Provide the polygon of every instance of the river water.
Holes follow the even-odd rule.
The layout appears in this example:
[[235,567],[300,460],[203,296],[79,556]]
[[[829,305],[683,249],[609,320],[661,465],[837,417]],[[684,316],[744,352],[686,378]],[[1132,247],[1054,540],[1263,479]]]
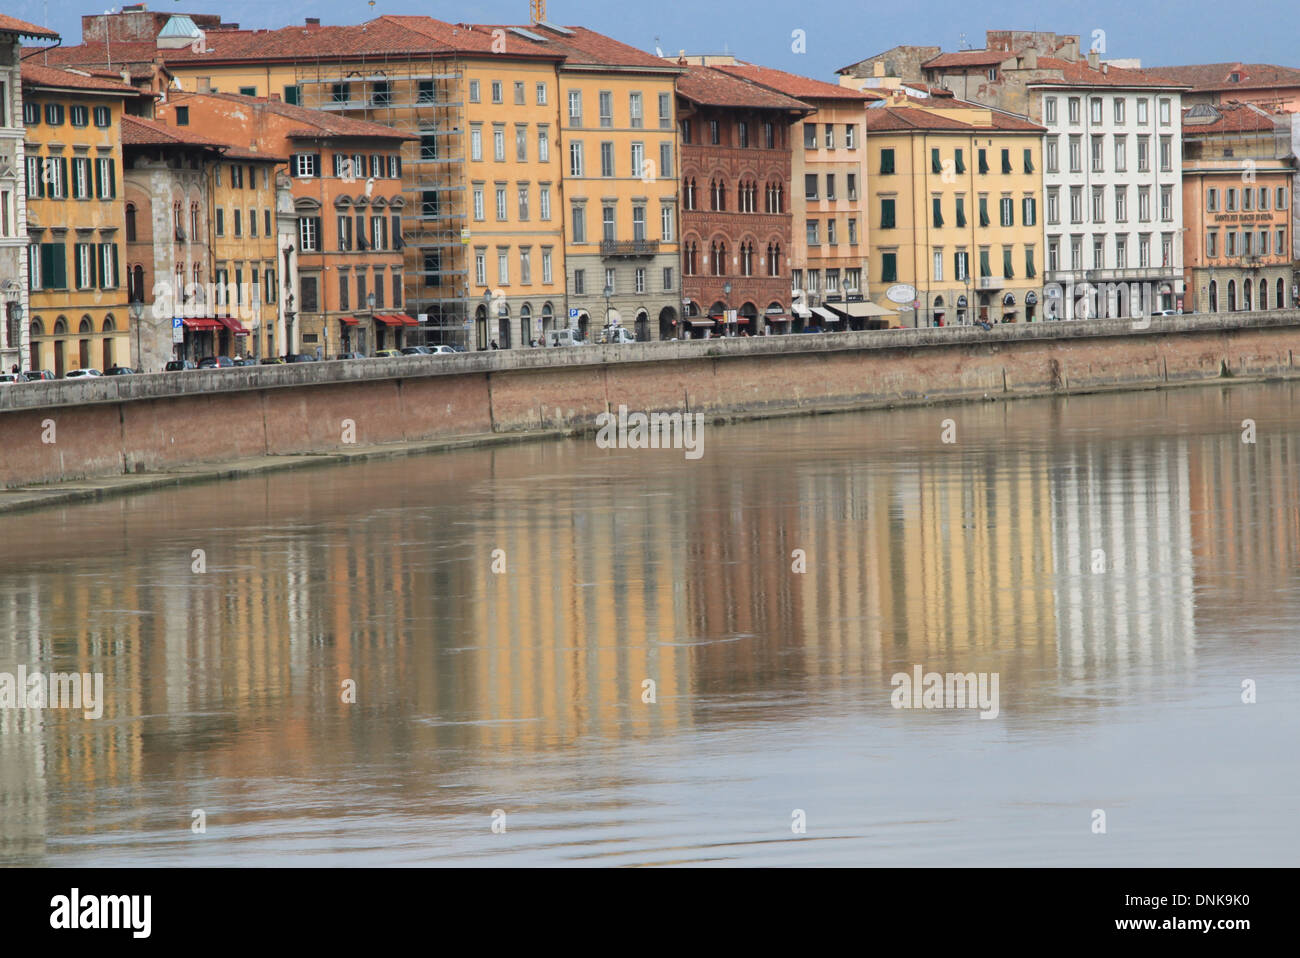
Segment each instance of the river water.
[[[707,427],[701,459],[677,450],[598,449],[593,439],[517,444],[200,485],[0,519],[0,671],[103,673],[102,716],[54,708],[0,710],[0,864],[384,864],[1293,865],[1297,859],[1300,566],[1300,386],[1245,385],[833,415]],[[893,707],[894,675],[933,672],[997,675],[997,711]]]

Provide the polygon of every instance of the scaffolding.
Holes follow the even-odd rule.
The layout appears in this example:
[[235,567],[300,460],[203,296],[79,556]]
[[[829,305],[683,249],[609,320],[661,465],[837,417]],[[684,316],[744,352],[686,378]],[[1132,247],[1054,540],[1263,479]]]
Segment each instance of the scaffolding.
[[419,337],[406,338],[412,344],[465,343],[469,316],[467,230],[469,225],[467,204],[464,66],[460,59],[406,54],[387,54],[375,56],[360,55],[348,61],[299,63],[294,73],[301,106],[389,126],[419,138],[402,144],[402,188],[408,199],[403,215],[404,291],[407,312],[422,318]]

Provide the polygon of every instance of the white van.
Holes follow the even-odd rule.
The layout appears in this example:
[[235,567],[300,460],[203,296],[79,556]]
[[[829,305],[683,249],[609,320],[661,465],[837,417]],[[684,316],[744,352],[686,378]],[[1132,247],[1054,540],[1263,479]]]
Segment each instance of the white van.
[[631,344],[636,342],[635,336],[630,331],[623,327],[619,326],[615,326],[606,329],[602,331],[601,342],[607,344]]
[[587,344],[580,337],[580,330],[573,328],[547,330],[546,335],[546,346],[550,347],[561,346],[578,346]]

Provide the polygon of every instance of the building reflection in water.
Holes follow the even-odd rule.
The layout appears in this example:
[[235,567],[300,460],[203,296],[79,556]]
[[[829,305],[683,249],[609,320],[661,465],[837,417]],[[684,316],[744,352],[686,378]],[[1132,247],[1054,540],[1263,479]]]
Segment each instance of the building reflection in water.
[[[590,442],[540,443],[289,473],[1,519],[8,542],[25,544],[0,556],[0,672],[17,666],[104,671],[107,702],[100,722],[57,711],[0,713],[0,862],[33,860],[65,843],[188,828],[190,809],[210,805],[252,822],[277,814],[258,800],[275,783],[305,794],[303,816],[359,782],[436,813],[445,806],[436,784],[474,782],[486,769],[525,752],[572,756],[599,742],[663,741],[705,727],[794,721],[843,702],[878,719],[888,716],[889,675],[905,669],[1000,672],[1004,722],[1098,708],[1061,692],[1073,683],[1094,682],[1120,691],[1197,667],[1199,619],[1241,629],[1295,571],[1300,528],[1294,473],[1300,453],[1291,387],[1268,386],[953,407],[961,441],[941,446],[933,409],[756,423],[712,430],[705,458],[691,462],[670,451],[600,451]],[[1253,408],[1260,443],[1244,448],[1236,425]],[[357,705],[341,701],[343,681],[356,682]],[[644,680],[656,682],[656,704],[642,703]],[[806,555],[807,573],[792,572],[795,549]],[[194,550],[203,549],[207,571],[194,573]],[[1094,572],[1094,550],[1104,550],[1105,572]]]

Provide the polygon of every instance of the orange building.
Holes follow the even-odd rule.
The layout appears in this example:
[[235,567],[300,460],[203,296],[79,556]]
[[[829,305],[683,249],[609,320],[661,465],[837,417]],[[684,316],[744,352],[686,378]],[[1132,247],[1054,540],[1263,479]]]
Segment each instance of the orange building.
[[404,345],[403,331],[419,321],[404,314],[403,221],[407,213],[402,187],[401,144],[417,137],[381,125],[290,105],[277,100],[230,94],[172,92],[156,112],[160,121],[270,157],[286,157],[298,229],[288,248],[280,246],[281,278],[293,275],[282,262],[296,258],[298,285],[284,301],[285,331],[275,339],[279,351],[330,356],[348,352],[367,352]]

